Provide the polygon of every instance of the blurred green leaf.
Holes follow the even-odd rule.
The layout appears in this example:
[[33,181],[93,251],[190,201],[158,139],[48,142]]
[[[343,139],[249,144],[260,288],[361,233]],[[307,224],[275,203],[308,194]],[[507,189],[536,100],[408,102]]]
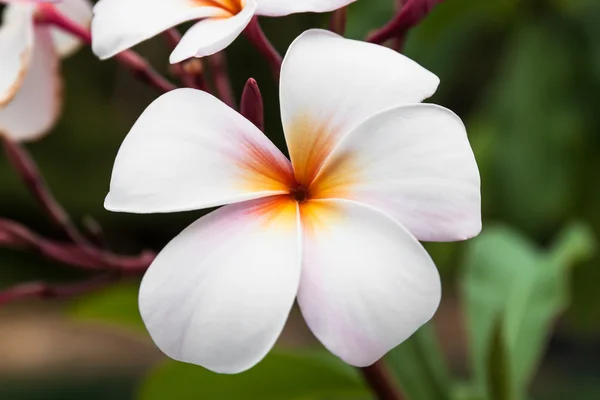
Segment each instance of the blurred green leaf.
[[479,123],[493,128],[494,151],[486,162],[486,174],[482,176],[483,188],[483,198],[487,200],[486,208],[513,225],[523,227],[527,232],[538,236],[543,232],[552,231],[563,222],[574,209],[579,182],[576,171],[582,170],[585,159],[586,100],[581,97],[578,83],[580,78],[579,57],[580,50],[575,37],[571,37],[567,29],[560,29],[560,24],[550,19],[548,21],[519,23],[500,58],[497,76],[480,103],[482,108],[476,112]]
[[413,400],[450,400],[450,378],[439,343],[436,336],[431,323],[422,327],[408,340],[389,353],[386,357],[388,364],[395,375],[408,399]]
[[511,389],[511,377],[506,340],[500,318],[495,325],[493,330],[489,348],[489,355],[487,365],[487,379],[489,391],[489,398],[492,400],[512,400]]
[[585,226],[575,224],[566,229],[549,252],[541,251],[519,234],[505,227],[489,227],[478,237],[471,241],[462,278],[462,291],[465,298],[471,344],[471,351],[476,383],[481,393],[486,393],[491,398],[486,376],[490,345],[494,340],[494,328],[497,321],[503,325],[508,352],[508,364],[511,375],[510,381],[513,386],[514,398],[523,398],[533,374],[537,368],[547,342],[554,318],[568,305],[568,270],[574,263],[590,256],[594,249],[592,235]]
[[328,354],[295,354],[272,351],[264,360],[248,371],[237,375],[229,375],[217,374],[200,367],[168,360],[148,375],[141,387],[138,400],[154,400],[175,399],[180,400],[195,399],[278,400],[347,399],[364,399],[369,393],[356,371],[352,368]]
[[138,309],[138,298],[139,282],[125,282],[119,284],[113,285],[101,291],[83,297],[74,301],[69,311],[71,316],[78,319],[104,322],[141,330],[146,331]]

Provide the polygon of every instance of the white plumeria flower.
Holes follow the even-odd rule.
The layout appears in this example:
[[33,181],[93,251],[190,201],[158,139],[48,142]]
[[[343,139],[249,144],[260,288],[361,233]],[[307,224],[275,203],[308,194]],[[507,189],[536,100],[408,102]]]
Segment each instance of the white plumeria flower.
[[168,29],[188,21],[200,20],[188,30],[170,56],[170,63],[177,63],[192,57],[201,57],[214,54],[230,45],[242,32],[250,22],[254,15],[273,16],[283,16],[295,13],[308,12],[329,12],[344,6],[357,0],[100,0],[94,8],[94,18],[92,24],[93,52],[102,59],[109,58]]
[[481,228],[479,172],[461,120],[448,109],[419,102],[433,94],[440,82],[437,77],[409,59],[384,47],[345,39],[327,31],[311,30],[301,35],[291,46],[283,64],[281,78],[281,113],[291,162],[250,122],[207,93],[183,88],[163,95],[146,109],[125,139],[117,157],[105,206],[108,210],[138,213],[177,212],[229,204],[199,219],[168,244],[157,257],[142,280],[139,297],[140,312],[155,343],[165,353],[175,359],[204,366],[216,372],[235,373],[251,368],[266,355],[280,334],[296,297],[310,330],[332,352],[353,366],[368,366],[410,336],[435,313],[441,298],[440,278],[434,264],[418,241],[458,241],[477,235]]
[[0,133],[15,140],[24,141],[37,139],[49,130],[57,120],[60,113],[62,98],[62,87],[59,58],[68,56],[75,52],[81,44],[79,40],[52,27],[35,23],[35,14],[39,7],[56,7],[58,11],[74,21],[83,25],[89,25],[92,16],[90,3],[86,0],[67,0],[54,4],[37,4],[49,2],[19,1],[8,1],[3,14],[3,23],[0,29],[0,110]]

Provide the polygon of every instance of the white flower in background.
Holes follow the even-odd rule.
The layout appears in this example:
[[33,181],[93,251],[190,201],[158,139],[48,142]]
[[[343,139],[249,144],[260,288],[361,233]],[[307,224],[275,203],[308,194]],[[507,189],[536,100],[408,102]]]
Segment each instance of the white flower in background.
[[93,52],[102,59],[109,58],[166,30],[188,21],[201,20],[191,27],[171,54],[170,63],[177,63],[192,57],[201,57],[211,55],[229,46],[246,27],[254,15],[275,16],[283,16],[295,13],[310,12],[328,12],[344,6],[357,0],[100,0],[94,8],[92,27]]
[[39,7],[53,7],[74,21],[83,25],[89,25],[91,18],[91,4],[86,0],[66,0],[55,4],[20,0],[22,1],[9,1],[4,10],[0,32],[0,117],[0,133],[19,141],[32,140],[38,138],[49,130],[58,118],[62,100],[59,58],[69,56],[81,46],[79,40],[52,27],[35,24],[35,14]]
[[436,312],[441,296],[440,278],[434,264],[418,241],[456,241],[476,236],[481,228],[479,172],[461,119],[443,107],[418,103],[433,94],[439,82],[437,77],[409,59],[386,48],[346,39],[325,31],[311,29],[293,42],[283,63],[281,79],[281,113],[291,162],[250,122],[207,93],[190,89],[179,89],[163,95],[148,107],[128,134],[116,159],[106,206],[107,210],[138,213],[178,212],[229,204],[193,223],[162,250],[142,280],[139,297],[140,312],[156,345],[170,357],[224,373],[237,373],[253,366],[264,357],[281,333],[295,298],[313,334],[332,352],[354,366],[368,366],[410,336]]

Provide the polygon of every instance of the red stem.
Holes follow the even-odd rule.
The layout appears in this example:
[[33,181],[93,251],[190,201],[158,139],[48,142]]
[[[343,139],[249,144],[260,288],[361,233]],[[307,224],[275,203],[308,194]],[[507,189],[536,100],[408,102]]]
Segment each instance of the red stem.
[[341,8],[334,11],[331,15],[329,27],[329,30],[342,36],[344,35],[346,29],[347,15],[347,6]]
[[257,16],[254,16],[244,31],[245,35],[256,48],[265,58],[269,64],[275,79],[278,83],[282,62],[282,57],[265,35],[259,23]]
[[207,63],[210,70],[214,85],[214,88],[219,98],[230,107],[235,108],[236,104],[235,96],[231,84],[227,70],[227,64],[225,52],[221,51],[207,58]]
[[251,122],[260,130],[264,132],[264,107],[262,95],[255,79],[249,78],[243,90],[240,106],[240,113]]
[[147,251],[137,256],[122,256],[90,245],[86,246],[47,239],[33,232],[26,227],[16,222],[0,218],[0,246],[18,249],[29,249],[35,251],[51,260],[82,269],[95,270],[116,270],[126,274],[138,274],[144,272],[149,266],[155,257],[154,253]]
[[403,5],[401,9],[388,24],[372,34],[367,39],[368,42],[381,44],[391,39],[398,38],[403,41],[408,31],[419,23],[429,14],[436,4],[445,0],[407,0]]
[[[180,62],[182,63],[173,64],[172,67],[173,72],[177,75],[183,85],[190,88],[200,89],[195,76],[187,71],[183,64],[185,62]],[[176,28],[172,28],[165,31],[165,36],[171,48],[174,49],[179,43],[181,39],[181,36],[179,32]]]
[[[137,53],[131,50],[126,50],[116,55],[115,59],[126,67],[137,78],[143,81],[153,87],[160,92],[167,92],[176,88],[176,87],[151,67],[151,65],[141,56]],[[49,24],[77,37],[87,44],[91,46],[92,39],[89,30],[73,22],[58,12],[52,4],[40,4],[38,7],[38,12],[36,16],[36,23]]]
[[404,398],[402,395],[391,374],[386,367],[382,359],[370,366],[363,368],[359,368],[365,380],[376,395],[379,400],[403,400]]
[[0,307],[11,302],[24,300],[30,298],[49,298],[70,297],[88,293],[101,289],[119,280],[121,277],[116,274],[104,274],[92,278],[88,280],[74,283],[58,285],[53,285],[43,282],[32,282],[16,285],[0,292]]
[[75,243],[81,245],[89,245],[88,241],[73,224],[70,217],[57,201],[49,190],[44,179],[39,172],[37,166],[26,150],[22,146],[5,136],[0,136],[8,158],[24,183],[43,209],[54,223]]

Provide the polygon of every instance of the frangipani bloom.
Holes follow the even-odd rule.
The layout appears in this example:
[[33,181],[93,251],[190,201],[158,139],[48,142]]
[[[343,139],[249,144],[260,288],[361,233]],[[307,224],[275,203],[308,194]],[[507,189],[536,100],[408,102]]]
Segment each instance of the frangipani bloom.
[[250,368],[265,356],[280,334],[296,297],[312,333],[333,353],[355,366],[368,366],[411,335],[435,313],[441,297],[440,279],[434,264],[418,240],[449,241],[468,239],[481,231],[480,182],[477,166],[461,120],[445,107],[418,103],[436,91],[438,78],[407,58],[384,47],[345,39],[326,31],[310,30],[299,37],[290,47],[282,67],[280,100],[283,125],[291,162],[250,122],[207,93],[190,89],[178,89],[162,96],[149,106],[129,132],[118,154],[105,207],[115,212],[154,213],[185,211],[228,204],[193,223],[163,249],[144,276],[139,295],[140,312],[156,345],[170,357],[224,373],[235,373]]
[[102,59],[109,58],[166,30],[188,21],[200,20],[188,30],[170,56],[170,63],[177,63],[192,57],[201,57],[214,54],[230,45],[242,32],[250,22],[254,15],[273,16],[283,16],[295,13],[310,12],[328,12],[344,6],[357,0],[100,0],[94,8],[94,18],[92,24],[93,52]]
[[4,10],[2,26],[0,28],[0,109],[0,134],[4,134],[13,139],[21,141],[37,139],[51,128],[59,116],[62,99],[62,87],[59,58],[68,56],[75,52],[81,44],[79,40],[52,27],[35,23],[35,15],[39,7],[56,7],[58,11],[74,21],[87,26],[91,20],[91,4],[86,0],[67,0],[54,4],[20,0],[10,1]]

